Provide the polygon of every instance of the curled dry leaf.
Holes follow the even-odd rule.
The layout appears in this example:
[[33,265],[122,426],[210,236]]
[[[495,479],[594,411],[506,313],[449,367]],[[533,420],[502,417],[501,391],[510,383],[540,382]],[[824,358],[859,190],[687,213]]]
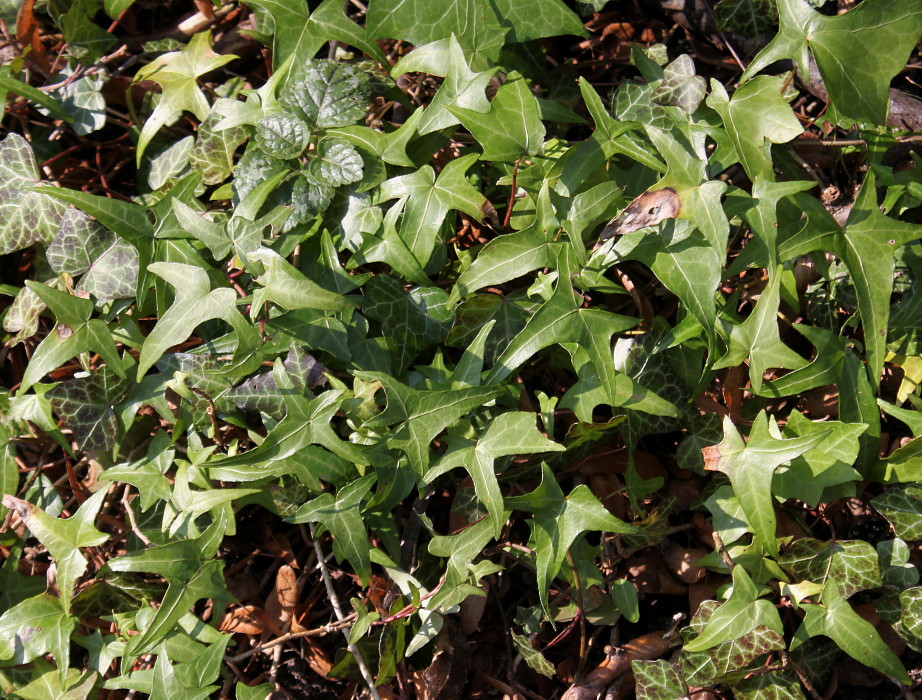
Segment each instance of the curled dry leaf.
[[593,700],[620,676],[629,671],[633,660],[655,660],[680,643],[676,635],[664,635],[660,633],[651,633],[632,640],[620,648],[613,649],[601,664],[594,669],[582,680],[574,684],[564,693],[561,700]]
[[707,552],[691,548],[687,548],[671,542],[667,542],[662,553],[664,563],[668,571],[682,582],[690,584],[701,580],[707,573],[706,569],[695,565],[696,561]]
[[243,605],[229,611],[223,616],[218,629],[224,632],[254,635],[260,635],[266,630],[265,617],[264,611],[256,605]]

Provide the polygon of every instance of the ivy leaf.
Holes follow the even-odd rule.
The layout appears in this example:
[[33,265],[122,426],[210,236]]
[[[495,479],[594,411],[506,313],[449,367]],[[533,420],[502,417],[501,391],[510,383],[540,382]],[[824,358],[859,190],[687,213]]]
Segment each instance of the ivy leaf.
[[574,343],[586,350],[606,392],[611,406],[629,405],[633,398],[631,394],[633,383],[615,370],[611,345],[611,337],[636,325],[635,319],[592,308],[582,308],[568,277],[560,276],[553,295],[534,315],[528,322],[522,332],[513,339],[499,358],[486,379],[486,383],[498,383],[508,376],[541,349],[562,343]]
[[175,288],[175,300],[144,341],[138,362],[137,376],[142,378],[170,347],[186,340],[198,325],[209,319],[221,319],[236,327],[244,320],[236,309],[237,295],[231,288],[222,287],[211,291],[207,273],[199,267],[180,263],[157,262],[150,265],[148,269]]
[[[430,281],[421,264],[397,230],[397,223],[403,213],[405,201],[401,199],[389,209],[384,217],[380,235],[364,234],[359,248],[353,255],[348,264],[350,269],[373,262],[384,262],[403,278],[424,287],[429,285]],[[377,284],[372,282],[371,290]],[[407,355],[412,352],[409,348]],[[369,299],[374,298],[369,294]]]
[[288,69],[289,74],[300,75],[301,66],[306,65],[329,40],[335,40],[358,48],[382,65],[387,65],[387,59],[375,42],[368,39],[365,30],[345,16],[342,3],[337,0],[325,0],[311,13],[308,5],[300,0],[247,0],[247,3],[262,8],[271,15],[274,24],[273,39],[273,60],[276,71],[291,58]]
[[434,438],[464,415],[498,397],[504,391],[498,386],[487,386],[431,391],[415,389],[385,374],[376,372],[357,372],[356,376],[366,381],[379,381],[387,394],[387,405],[384,411],[365,423],[369,429],[399,424],[387,439],[387,446],[404,451],[419,476],[426,472],[430,459],[429,445]]
[[52,311],[57,319],[57,327],[48,334],[35,351],[23,375],[19,393],[23,393],[46,374],[62,365],[67,361],[85,351],[91,351],[99,354],[111,369],[121,377],[125,376],[116,347],[107,325],[101,319],[91,319],[94,304],[91,300],[79,298],[27,279],[26,284]]
[[[47,593],[43,593],[20,602],[4,612],[0,619],[0,657],[6,665],[16,665],[25,664],[45,654],[51,653],[57,664],[61,675],[65,674],[69,666],[70,654],[70,639],[78,623],[78,619],[62,609],[61,600]],[[8,499],[13,497],[4,495],[4,503]]]
[[[75,133],[83,136],[102,129],[106,122],[106,103],[101,91],[105,81],[100,75],[86,75],[78,79],[67,83],[53,93],[64,112],[70,116],[72,120],[70,124]],[[72,76],[73,72],[68,66],[58,74],[62,78],[68,79]],[[51,113],[42,109],[46,113]]]
[[364,287],[363,313],[369,318],[378,321],[381,325],[383,334],[400,370],[410,365],[423,350],[444,340],[449,331],[451,313],[446,307],[447,295],[443,290],[433,287],[417,287],[407,293],[399,282],[389,275],[376,275]]
[[3,504],[15,512],[36,538],[40,540],[54,560],[57,567],[57,584],[60,595],[59,606],[69,612],[76,582],[86,570],[87,562],[80,548],[101,545],[109,539],[108,535],[96,529],[93,522],[108,492],[105,488],[98,491],[85,501],[71,518],[64,520],[50,516],[29,502],[7,495],[3,495]]
[[137,281],[138,253],[137,249],[108,229],[98,224],[80,210],[66,210],[60,222],[58,232],[46,251],[47,262],[57,274],[65,273],[75,277],[82,276],[76,291],[86,291],[102,303],[115,299],[133,297],[136,291]]
[[858,299],[858,307],[864,332],[868,378],[875,389],[879,385],[886,349],[886,338],[895,265],[894,256],[897,249],[904,244],[922,236],[922,227],[884,216],[877,205],[876,180],[873,171],[869,171],[836,245],[836,252],[847,265]]
[[730,137],[740,157],[740,161],[750,178],[754,180],[758,177],[774,180],[773,165],[770,151],[772,143],[787,143],[803,133],[803,129],[790,106],[784,99],[781,92],[783,81],[782,77],[758,76],[740,87],[730,98],[720,81],[711,80],[711,93],[706,104],[719,113]]
[[452,36],[448,43],[440,43],[438,52],[414,51],[395,65],[391,75],[395,78],[408,72],[423,72],[446,78],[426,108],[417,130],[424,135],[461,123],[447,108],[451,106],[483,113],[489,112],[490,105],[485,96],[485,89],[498,68],[494,67],[481,72],[472,71],[456,38]]
[[450,301],[455,302],[468,294],[484,287],[498,285],[525,275],[530,272],[551,266],[556,259],[553,251],[559,223],[550,201],[549,184],[544,182],[535,201],[535,218],[531,225],[520,231],[499,236],[491,240],[481,249],[473,263],[462,272],[451,292]]
[[780,337],[777,318],[780,301],[780,289],[782,274],[780,265],[769,271],[768,284],[760,296],[755,308],[747,319],[742,323],[730,326],[729,346],[725,355],[712,365],[714,369],[737,366],[748,357],[750,382],[755,393],[762,392],[763,376],[767,370],[773,368],[799,369],[808,365],[808,361],[785,344]]
[[171,633],[178,622],[198,600],[213,599],[217,605],[230,598],[224,579],[224,562],[220,560],[211,560],[206,562],[186,581],[171,581],[167,590],[153,618],[143,633],[132,637],[125,648],[124,658],[133,658],[153,651],[156,646]]
[[379,199],[385,201],[398,198],[406,200],[404,216],[400,225],[401,237],[422,266],[427,263],[437,242],[439,230],[450,209],[458,209],[481,223],[485,215],[494,214],[493,207],[480,192],[468,183],[465,174],[477,159],[477,154],[470,154],[453,160],[436,176],[435,171],[427,165],[411,173],[389,179],[380,186]]
[[695,74],[694,62],[688,54],[682,54],[664,68],[662,79],[650,95],[653,102],[661,105],[678,107],[685,113],[690,115],[698,108],[706,93],[706,82],[703,78]]
[[796,540],[777,561],[796,582],[804,580],[827,585],[831,582],[837,586],[842,597],[847,599],[859,591],[877,588],[882,585],[877,553],[868,542],[857,540],[839,540],[832,542],[823,542],[810,538]]
[[484,149],[480,159],[498,162],[512,162],[519,158],[537,154],[543,147],[545,132],[537,100],[523,77],[515,71],[511,71],[491,102],[489,112],[485,113],[450,105],[446,108],[462,122]]
[[651,661],[639,660],[632,660],[631,665],[636,681],[636,690],[637,700],[669,700],[686,696],[688,691],[687,687],[678,668],[668,661],[660,659]]
[[[727,674],[749,667],[753,661],[773,651],[785,649],[785,641],[783,636],[764,626],[758,626],[746,635],[702,652],[690,652],[683,648],[680,659],[681,670],[686,682],[691,685],[703,684],[708,685]],[[686,642],[692,641],[695,635],[702,634],[706,631],[711,618],[715,615],[720,605],[717,601],[703,601],[691,621],[690,626],[682,630],[682,637]]]
[[209,103],[199,88],[197,82],[198,77],[215,69],[238,57],[231,55],[220,56],[211,50],[211,31],[196,33],[183,50],[166,53],[156,58],[137,72],[135,81],[152,80],[161,86],[162,94],[154,110],[145,122],[138,140],[137,163],[141,163],[144,151],[162,126],[171,125],[186,111],[193,113],[203,123],[209,115]]
[[248,139],[247,130],[239,126],[228,128],[217,128],[222,116],[214,109],[205,121],[201,123],[197,131],[194,145],[189,156],[189,168],[202,174],[202,182],[207,185],[215,185],[224,182],[233,171],[234,153],[238,147]]
[[770,31],[777,20],[777,9],[771,0],[722,0],[714,8],[714,13],[719,28],[725,32],[735,32],[751,38],[758,38]]
[[[743,82],[775,61],[793,58],[802,76],[811,75],[808,53],[812,53],[829,94],[839,111],[852,119],[879,124],[885,124],[889,102],[889,86],[892,78],[902,70],[922,31],[922,10],[916,0],[875,0],[864,2],[844,14],[830,17],[815,11],[801,0],[777,0],[779,15],[779,32],[748,66],[742,77]],[[854,52],[855,47],[862,47],[863,60],[846,64],[840,58]]]
[[[451,2],[438,7],[438,12],[425,0],[378,0],[370,6],[367,23],[369,34],[375,38],[395,38],[404,39],[417,46],[447,38],[452,34],[463,35],[477,16],[474,10],[479,7],[480,3]],[[559,0],[498,0],[489,5],[490,10],[504,27],[509,27],[508,41],[519,43],[562,34],[585,35],[585,28],[577,15]]]
[[322,461],[325,454],[329,458],[329,453],[309,446],[320,445],[351,464],[368,465],[368,460],[360,447],[341,440],[330,423],[343,402],[342,392],[337,390],[327,391],[310,400],[296,391],[281,362],[277,361],[272,374],[285,399],[286,415],[268,434],[266,438],[258,447],[235,456],[212,459],[206,465],[212,478],[228,481],[249,481],[273,475],[276,469],[284,471],[286,459],[300,453],[312,453]]
[[416,110],[396,130],[389,132],[381,132],[366,126],[357,125],[326,129],[326,134],[337,136],[363,150],[375,154],[386,163],[397,166],[416,168],[415,164],[407,153],[406,149],[417,132],[417,126],[425,110]]
[[[274,378],[274,373],[270,371],[251,376],[226,394],[226,398],[243,410],[260,411],[281,420],[284,413],[284,397]],[[313,389],[325,383],[326,379],[323,374],[325,368],[297,345],[293,345],[284,362],[283,367],[296,391],[303,393],[309,389]]]
[[552,451],[565,451],[565,447],[546,438],[538,432],[533,414],[518,412],[509,412],[497,416],[487,427],[476,441],[465,446],[457,447],[444,455],[424,476],[424,483],[432,483],[436,477],[456,467],[463,467],[471,476],[477,496],[486,507],[494,525],[494,537],[498,539],[505,520],[503,516],[504,510],[503,499],[493,465],[497,459],[504,456],[531,454]]
[[287,310],[304,309],[316,309],[328,311],[345,311],[359,306],[356,302],[342,295],[323,288],[304,275],[272,249],[262,248],[248,256],[264,265],[265,273],[255,279],[262,287],[254,292],[250,315],[254,318],[259,314],[264,303],[271,301]]
[[802,603],[805,617],[801,627],[795,634],[792,649],[810,637],[821,635],[829,636],[841,649],[858,662],[876,669],[904,684],[911,684],[910,677],[894,653],[881,638],[874,626],[856,613],[846,599],[841,596],[836,585],[827,584],[823,591],[821,604]]
[[728,416],[724,420],[724,438],[718,445],[705,448],[705,469],[722,472],[729,477],[735,494],[739,499],[753,532],[767,551],[776,552],[776,519],[772,489],[772,481],[777,468],[820,444],[826,438],[826,432],[783,440],[772,435],[772,431],[777,431],[777,426],[770,424],[768,416],[763,409],[753,422],[748,445],[736,430]]
[[370,578],[370,545],[365,524],[361,512],[361,502],[374,484],[377,478],[375,474],[369,474],[339,489],[335,497],[329,493],[325,493],[302,506],[285,521],[296,523],[319,522],[333,535],[333,547],[338,561],[349,561],[362,581],[362,586],[367,586]]
[[507,508],[533,513],[534,518],[529,521],[536,554],[538,587],[541,603],[546,613],[550,614],[548,596],[550,586],[559,571],[567,552],[583,531],[601,531],[620,534],[637,534],[641,530],[616,518],[607,511],[586,485],[577,486],[566,498],[546,463],[542,468],[542,480],[539,486],[531,493],[504,499]]
[[684,645],[684,650],[690,653],[704,651],[724,642],[742,637],[760,626],[764,626],[780,635],[784,634],[779,612],[770,601],[758,598],[758,590],[743,566],[735,566],[732,573],[733,591],[729,599],[715,611],[698,637]]
[[0,144],[0,256],[31,246],[36,243],[49,244],[54,237],[59,222],[65,211],[65,206],[43,193],[31,189],[41,181],[38,166],[30,144],[20,135],[11,132]]
[[898,537],[910,541],[922,539],[922,488],[911,484],[901,484],[872,499],[871,503],[890,523]]
[[127,395],[129,386],[127,379],[120,377],[106,365],[86,376],[76,377],[52,388],[46,395],[55,411],[64,422],[74,433],[81,449],[90,452],[110,453],[115,445],[118,432],[118,423],[113,407]]

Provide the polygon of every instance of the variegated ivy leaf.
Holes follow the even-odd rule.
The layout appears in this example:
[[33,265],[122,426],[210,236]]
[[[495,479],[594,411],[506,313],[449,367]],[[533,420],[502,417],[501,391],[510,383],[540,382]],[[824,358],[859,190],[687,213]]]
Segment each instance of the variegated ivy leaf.
[[713,8],[718,26],[724,32],[735,32],[750,37],[757,38],[770,31],[777,22],[778,14],[777,9],[771,0],[723,0]]
[[641,660],[633,660],[631,664],[636,680],[636,695],[638,700],[672,700],[683,697],[687,692],[687,688],[677,667],[668,661],[660,659],[651,661]]
[[272,114],[259,120],[256,126],[255,138],[257,146],[270,156],[281,159],[290,159],[299,156],[308,146],[310,139],[310,130],[307,124],[299,118],[282,114]]
[[12,132],[0,144],[0,255],[26,248],[36,243],[48,244],[53,239],[60,219],[66,209],[66,205],[44,194],[29,191],[33,187],[40,184],[41,178],[36,160],[30,144],[21,136]]
[[309,124],[321,128],[340,127],[354,124],[363,118],[371,93],[370,76],[354,64],[320,60],[310,62],[304,75],[300,80],[287,82],[281,89],[279,99],[282,105]]
[[118,433],[118,423],[113,406],[121,401],[127,394],[129,386],[127,379],[119,377],[108,366],[103,366],[86,376],[76,377],[52,388],[46,395],[56,413],[73,432],[82,449],[89,452],[110,452],[115,445]]
[[678,107],[688,114],[694,113],[706,95],[706,83],[705,79],[695,74],[694,62],[688,54],[683,54],[663,69],[663,79],[652,93],[651,99],[658,104]]
[[48,262],[57,274],[65,273],[75,277],[82,275],[77,290],[88,292],[100,302],[106,302],[112,299],[133,297],[135,293],[139,260],[137,249],[110,230],[104,227],[79,210],[73,209],[64,212],[58,232],[47,251]]
[[14,346],[26,338],[32,337],[37,333],[40,315],[46,307],[44,303],[37,294],[27,287],[23,287],[19,291],[6,311],[3,320],[3,329],[8,332],[17,334],[12,341]]
[[778,562],[795,581],[811,581],[824,584],[829,578],[835,582],[842,597],[848,598],[860,591],[876,588],[882,585],[877,553],[869,543],[861,540],[841,540],[825,542],[810,538],[804,538],[796,541],[783,553]]
[[[105,81],[101,74],[86,75],[72,82],[66,83],[60,88],[51,94],[60,104],[64,111],[71,116],[73,120],[70,125],[74,132],[79,135],[86,135],[102,128],[106,122],[106,104],[104,96],[100,92]],[[65,67],[58,75],[59,79],[69,78],[73,72],[69,67]],[[39,108],[42,113],[48,114],[47,109]]]
[[[239,409],[252,411],[260,411],[280,420],[284,413],[284,398],[272,371],[252,376],[229,392],[227,396]],[[326,369],[311,356],[298,346],[294,346],[289,352],[284,362],[283,367],[295,389],[302,394],[308,390],[327,383],[323,373]]]
[[171,178],[180,176],[189,166],[190,158],[195,142],[195,137],[187,136],[171,145],[159,153],[150,160],[147,167],[147,178],[148,184],[153,190],[157,190],[164,186]]
[[247,130],[240,126],[218,130],[217,125],[221,119],[221,115],[213,111],[200,126],[190,156],[191,169],[202,173],[202,182],[207,185],[221,184],[233,171],[235,149],[247,140]]

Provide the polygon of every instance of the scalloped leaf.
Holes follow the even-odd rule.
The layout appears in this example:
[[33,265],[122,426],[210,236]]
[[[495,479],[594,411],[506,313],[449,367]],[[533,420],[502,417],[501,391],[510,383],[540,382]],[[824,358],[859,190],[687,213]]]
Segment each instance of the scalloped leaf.
[[308,146],[310,139],[310,130],[307,124],[299,118],[282,114],[271,114],[260,119],[256,125],[255,138],[257,146],[271,157],[281,159],[290,159],[299,156]]

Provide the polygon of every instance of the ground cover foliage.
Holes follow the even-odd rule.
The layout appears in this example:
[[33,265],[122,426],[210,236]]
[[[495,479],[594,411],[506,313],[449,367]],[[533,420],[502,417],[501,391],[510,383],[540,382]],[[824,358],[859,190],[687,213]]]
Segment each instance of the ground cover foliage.
[[[922,397],[922,296],[914,285],[922,270],[919,68],[922,8],[917,0],[705,0],[678,16],[656,2],[521,0],[222,1],[2,0],[0,198],[4,390],[0,390],[0,690],[17,698],[387,697],[758,698],[902,697],[922,679]],[[678,217],[658,220],[659,205],[631,205],[648,218],[595,246],[602,227],[645,191],[678,198]]]

